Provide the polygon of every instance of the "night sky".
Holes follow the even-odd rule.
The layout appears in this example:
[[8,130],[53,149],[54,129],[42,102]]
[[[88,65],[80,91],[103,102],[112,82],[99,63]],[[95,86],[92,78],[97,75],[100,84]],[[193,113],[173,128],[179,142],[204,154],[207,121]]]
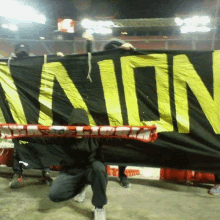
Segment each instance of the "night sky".
[[[176,13],[187,13],[194,12],[198,14],[202,9],[204,0],[34,0],[25,0],[29,5],[33,5],[39,11],[44,13],[48,19],[55,20],[58,18],[63,18],[67,17],[72,18],[79,21],[84,18],[91,18],[95,19],[96,16],[107,17],[112,16],[116,19],[123,19],[146,18],[161,18],[174,17]],[[215,0],[208,0],[213,1]]]

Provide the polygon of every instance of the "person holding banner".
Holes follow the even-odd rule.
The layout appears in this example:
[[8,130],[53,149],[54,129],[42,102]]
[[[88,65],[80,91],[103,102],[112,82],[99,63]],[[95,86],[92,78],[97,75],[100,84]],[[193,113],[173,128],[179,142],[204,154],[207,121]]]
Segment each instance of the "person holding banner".
[[[14,189],[21,187],[24,180],[23,179],[22,173],[23,169],[22,167],[23,165],[25,166],[26,164],[23,160],[22,162],[19,156],[18,149],[18,148],[23,146],[19,142],[19,140],[15,140],[15,139],[13,140],[14,146],[13,164],[12,168],[14,172],[12,179],[9,184],[9,188]],[[42,183],[46,184],[50,187],[53,181],[53,180],[50,175],[50,167],[44,167],[42,164],[42,170],[41,168],[42,174]]]
[[[127,50],[132,50],[136,49],[129,43],[126,43],[126,42],[120,39],[115,38],[110,40],[104,45],[103,50],[105,51],[107,50],[111,50],[121,48]],[[128,188],[131,186],[130,181],[129,183],[126,173],[125,175],[126,166],[119,166],[119,177],[120,183],[123,187]],[[94,41],[94,39],[93,35],[86,32],[81,36],[86,40],[85,48],[87,53],[90,53],[94,51],[94,46],[92,42]]]
[[[61,171],[54,182],[53,182],[49,193],[49,197],[52,201],[56,202],[60,202],[65,201],[72,198],[76,201],[81,202],[85,199],[85,190],[88,184],[90,184],[93,192],[92,203],[95,207],[94,214],[94,220],[106,220],[106,216],[104,207],[107,203],[106,189],[107,187],[107,175],[105,167],[103,161],[99,141],[98,139],[90,138],[85,138],[79,137],[77,138],[67,138],[62,145],[62,147],[66,153],[63,159],[60,163],[62,167]],[[89,125],[89,121],[87,113],[84,109],[74,109],[69,119],[69,125]]]

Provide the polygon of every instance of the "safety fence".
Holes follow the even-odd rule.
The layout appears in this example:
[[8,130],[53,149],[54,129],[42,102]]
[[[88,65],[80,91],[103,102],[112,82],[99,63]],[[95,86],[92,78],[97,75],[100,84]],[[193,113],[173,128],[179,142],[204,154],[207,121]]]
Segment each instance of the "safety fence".
[[[0,41],[0,58],[7,58],[14,54],[14,48],[15,44],[20,43],[26,43],[30,48],[30,56],[40,56],[46,54],[56,54],[57,52],[61,52],[65,55],[74,54],[81,54],[85,52],[85,41],[81,38],[74,38],[76,39],[71,41],[69,40],[32,40],[26,39],[28,40],[5,39],[1,38]],[[171,39],[173,38],[167,39],[162,39],[140,38],[135,38],[128,37],[130,38],[122,38],[127,42],[131,43],[134,47],[138,49],[157,50],[211,50],[213,42],[213,40],[209,39]],[[103,39],[96,39],[94,42],[94,51],[101,51],[105,44],[112,38],[105,38]],[[220,49],[220,39],[216,39],[214,43],[214,49],[216,50]]]

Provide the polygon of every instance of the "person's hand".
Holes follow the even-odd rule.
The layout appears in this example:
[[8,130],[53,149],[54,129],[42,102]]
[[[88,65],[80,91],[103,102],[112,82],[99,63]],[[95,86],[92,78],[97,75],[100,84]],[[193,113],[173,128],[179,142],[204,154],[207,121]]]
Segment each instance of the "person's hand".
[[85,32],[84,32],[82,36],[82,38],[86,39],[84,40],[93,41],[94,39],[94,38],[92,34]]
[[57,52],[57,56],[64,57],[64,54],[61,52]]
[[124,43],[120,48],[127,50],[130,50],[135,49],[132,44],[128,43]]

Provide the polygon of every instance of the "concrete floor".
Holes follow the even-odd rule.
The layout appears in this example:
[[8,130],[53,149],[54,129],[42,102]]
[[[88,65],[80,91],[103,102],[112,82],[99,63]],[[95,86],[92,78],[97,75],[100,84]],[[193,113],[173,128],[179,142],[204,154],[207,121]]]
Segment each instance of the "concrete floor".
[[[107,220],[198,220],[220,220],[220,196],[210,196],[207,192],[212,185],[204,185],[190,186],[172,183],[156,180],[152,180],[146,179],[142,176],[138,176],[130,178],[132,185],[130,189],[123,188],[118,184],[118,179],[114,177],[110,177],[107,192],[109,202],[106,207]],[[25,171],[25,175],[36,173],[35,177],[26,176],[24,186],[15,190],[7,188],[11,177],[7,173],[11,171],[11,168],[0,168],[0,220],[10,220],[12,219],[21,220],[88,220],[93,219],[93,208],[91,201],[92,192],[90,186],[87,190],[86,198],[83,203],[77,203],[72,200],[60,203],[54,203],[49,200],[48,195],[49,190],[48,186],[41,184],[39,178],[40,172],[36,171]],[[55,179],[58,172],[53,171],[51,175]]]

